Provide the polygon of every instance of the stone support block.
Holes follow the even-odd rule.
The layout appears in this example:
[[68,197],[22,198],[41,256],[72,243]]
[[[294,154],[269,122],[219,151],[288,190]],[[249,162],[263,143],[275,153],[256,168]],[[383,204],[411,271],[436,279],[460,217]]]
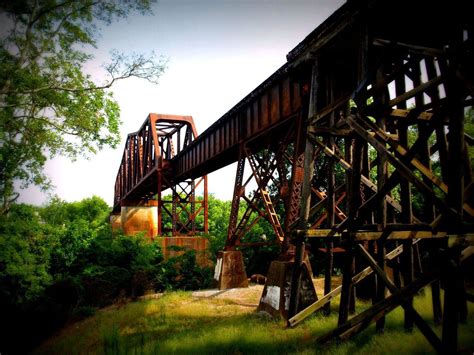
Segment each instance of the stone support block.
[[215,267],[214,280],[217,285],[217,288],[224,289],[244,287],[248,287],[248,281],[243,260],[242,253],[239,251],[219,251],[217,257],[217,262]]

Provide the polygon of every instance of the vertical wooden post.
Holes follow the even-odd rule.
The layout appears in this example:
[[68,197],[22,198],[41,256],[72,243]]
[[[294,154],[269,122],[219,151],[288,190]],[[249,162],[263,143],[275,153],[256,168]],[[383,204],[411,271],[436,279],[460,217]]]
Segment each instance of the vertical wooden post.
[[[401,188],[400,195],[402,211],[401,216],[401,221],[410,225],[413,221],[413,217],[411,195],[412,194],[411,185],[406,179],[402,179],[400,184]],[[414,277],[412,240],[407,240],[403,242],[402,269],[403,277],[405,286],[412,282]],[[408,126],[399,119],[398,126],[399,142],[403,147],[408,148]],[[396,95],[399,96],[406,92],[405,78],[404,75],[396,78],[395,84],[396,86]],[[410,313],[405,310],[404,326],[406,330],[413,330],[413,321]],[[406,102],[401,102],[398,106],[402,109],[406,109]],[[407,302],[413,305],[413,297],[410,297]]]
[[[352,170],[350,174],[350,181],[348,197],[348,217],[352,223],[355,219],[357,215],[357,211],[360,204],[360,191],[361,171],[362,151],[363,143],[359,138],[355,138],[354,140],[352,152]],[[351,298],[351,292],[353,287],[352,282],[352,277],[354,273],[354,245],[350,235],[347,235],[345,239],[346,245],[345,247],[346,251],[343,275],[341,295],[338,323],[340,325],[347,321],[349,313]],[[349,225],[349,231],[353,228]]]
[[[385,154],[378,154],[377,179],[377,190],[380,191],[384,186],[386,182],[388,174],[388,169],[387,158]],[[382,231],[385,230],[387,222],[387,205],[385,196],[381,201],[376,212],[377,223],[381,225]],[[384,270],[385,266],[385,244],[384,240],[377,240],[377,261],[381,269]],[[385,298],[385,284],[381,281],[379,276],[377,276],[377,286],[376,301],[379,302]],[[385,88],[380,94],[374,98],[375,104],[381,105],[385,105],[388,99],[388,95]],[[376,79],[377,82],[383,83],[384,77],[384,64],[377,70]],[[376,323],[376,327],[377,331],[384,332],[385,318],[383,315]],[[377,118],[377,125],[382,131],[386,131],[386,126],[385,117]],[[379,87],[383,87],[382,83]]]
[[[378,288],[377,284],[379,280],[376,276],[377,275],[371,275],[372,279],[371,288],[371,297],[372,305],[375,305],[377,301],[377,292]],[[376,241],[368,241],[368,250],[371,255],[375,255],[375,249]]]
[[[442,123],[437,124],[435,129],[436,133],[436,141],[438,146],[439,158],[441,165],[441,170],[443,181],[447,181],[447,170],[446,166],[447,162],[447,149],[446,136],[444,130],[444,124]],[[436,280],[431,284],[431,288],[433,312],[434,321],[436,325],[441,324],[442,316],[442,312],[440,294],[440,281]],[[432,58],[425,58],[426,72],[427,72],[428,80],[434,79],[437,75],[434,59]],[[439,91],[436,86],[428,91],[431,101],[436,105],[439,101]],[[433,251],[439,248],[438,242],[434,240],[430,243]]]
[[458,322],[458,306],[459,299],[457,285],[458,287],[457,274],[457,269],[455,265],[455,261],[452,255],[448,255],[448,259],[444,270],[444,309],[442,335],[442,342],[447,352],[452,353],[457,353]]
[[[377,251],[376,258],[378,266],[383,270],[385,269],[385,240],[379,239],[377,242]],[[386,291],[384,282],[379,278],[377,285],[377,302],[383,301],[385,297],[385,293]],[[385,317],[381,317],[376,323],[376,327],[377,331],[383,333],[385,324]]]
[[459,90],[456,85],[458,84],[453,72],[449,77],[452,77],[448,81],[451,85],[446,85],[446,89],[449,100],[449,123],[448,144],[449,150],[448,157],[448,167],[449,171],[448,178],[448,200],[449,206],[458,212],[458,216],[462,218],[463,213],[464,193],[464,173],[463,171],[464,165],[462,161],[465,142],[464,141],[464,113]]
[[[422,122],[418,122],[418,132],[420,141],[424,141],[421,145],[419,151],[419,155],[421,163],[431,170],[430,159],[429,137],[430,133],[426,123],[427,122]],[[432,222],[435,218],[435,211],[433,201],[429,195],[424,195],[423,214],[423,219],[428,223]],[[411,68],[411,77],[415,88],[421,85],[421,64],[422,66],[421,58],[418,59]],[[419,244],[412,246],[413,251],[414,265],[414,277],[422,273],[421,257],[420,255]],[[416,107],[424,107],[424,94],[421,92],[415,95],[415,103]],[[432,187],[432,183],[427,177],[423,176],[423,181],[427,186]]]
[[[414,241],[410,240],[403,241],[403,245],[402,262],[404,266],[403,269],[404,286],[406,286],[413,282],[414,278],[414,273],[413,246],[413,242]],[[410,313],[405,311],[404,326],[406,330],[413,330],[413,319]],[[413,298],[411,297],[407,302],[413,303]]]
[[[327,202],[326,206],[327,214],[327,224],[328,228],[332,228],[335,224],[335,185],[334,164],[334,160],[328,157],[326,175],[327,173]],[[326,241],[326,261],[324,285],[324,295],[328,294],[331,290],[331,284],[333,264],[333,250],[334,242],[331,240]],[[334,99],[334,83],[331,76],[326,82],[326,97],[330,103]],[[334,138],[329,136],[326,143],[329,149],[334,150]],[[335,111],[329,116],[329,126],[330,128],[334,127],[335,119]],[[330,315],[330,301],[324,306],[324,315]]]
[[[456,232],[456,230],[461,224],[455,220],[462,220],[463,215],[464,173],[463,171],[464,165],[462,161],[464,145],[464,115],[462,101],[462,95],[459,80],[456,76],[457,66],[457,59],[454,55],[449,58],[449,67],[444,62],[440,63],[442,74],[446,76],[445,88],[448,101],[449,114],[448,155],[448,194],[447,198],[449,207],[457,212],[457,216],[453,216],[452,227],[452,232]],[[453,275],[447,275],[445,279],[445,293],[444,306],[443,329],[442,339],[447,351],[455,353],[457,349],[457,335],[459,302],[458,291],[458,282]],[[461,48],[463,39],[463,31],[459,31],[459,29],[456,25],[452,30],[453,40],[450,44],[450,49],[451,53],[455,53]]]
[[352,282],[352,277],[354,273],[354,244],[350,237],[346,239],[345,251],[346,249],[343,270],[342,286],[340,302],[338,321],[338,325],[341,325],[347,322],[349,313],[350,305]]

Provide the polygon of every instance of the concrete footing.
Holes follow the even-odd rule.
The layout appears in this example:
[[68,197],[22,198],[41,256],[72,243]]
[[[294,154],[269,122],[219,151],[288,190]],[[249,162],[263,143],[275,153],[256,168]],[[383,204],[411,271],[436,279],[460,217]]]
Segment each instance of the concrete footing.
[[[270,266],[266,282],[259,305],[257,310],[266,312],[275,318],[282,318],[287,321],[290,302],[291,284],[292,275],[294,262],[290,261],[273,261]],[[307,265],[303,262],[301,280],[301,291],[299,297],[299,304],[298,311],[302,310],[314,302],[318,299],[316,293]]]
[[140,232],[145,232],[145,235],[149,237],[153,237],[158,234],[157,227],[157,215],[158,211],[156,206],[132,206],[134,207],[122,206],[121,209],[121,214],[122,228],[125,235],[133,235]]
[[248,282],[242,255],[241,251],[219,251],[217,257],[217,262],[215,267],[214,280],[218,289],[225,289],[241,287],[248,287]]
[[145,236],[152,238],[158,235],[157,226],[157,210],[156,201],[149,201],[146,206],[122,206],[120,213],[115,213],[110,216],[110,221],[113,231],[122,230],[125,235],[131,236],[144,231]]

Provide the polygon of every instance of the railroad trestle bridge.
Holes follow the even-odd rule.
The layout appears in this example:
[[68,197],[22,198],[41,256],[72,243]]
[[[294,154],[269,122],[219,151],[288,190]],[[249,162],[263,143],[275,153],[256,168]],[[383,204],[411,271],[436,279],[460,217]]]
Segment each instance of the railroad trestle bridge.
[[[473,29],[466,1],[440,2],[420,1],[424,13],[414,12],[409,1],[348,1],[290,52],[284,65],[199,136],[190,116],[150,114],[140,130],[128,136],[115,185],[114,212],[121,213],[121,225],[130,232],[146,229],[151,238],[168,233],[178,236],[207,232],[207,174],[237,161],[237,167],[226,246],[219,254],[216,280],[221,288],[245,286],[247,280],[238,248],[274,243],[281,245],[281,257],[272,263],[259,308],[284,317],[292,327],[320,308],[328,312],[331,300],[340,294],[338,327],[318,341],[350,338],[375,321],[378,330],[383,330],[385,315],[399,305],[405,309],[405,327],[410,330],[415,324],[438,352],[456,351],[458,320],[466,319],[466,301],[474,299],[464,288],[463,262],[472,256],[474,233],[474,190],[470,152],[474,139],[464,131],[465,113],[473,107],[474,79]],[[325,248],[326,269],[324,295],[318,299],[311,282],[305,247],[308,238],[317,238]],[[438,337],[413,306],[413,296],[426,285],[432,285],[434,323],[442,324],[442,338]],[[356,285],[371,274],[376,276],[372,307],[353,317]],[[249,243],[245,234],[262,218],[270,223],[274,232],[273,240]],[[331,290],[333,252],[335,247],[345,250],[342,285]],[[135,223],[129,214],[149,213],[152,222],[145,226]],[[161,193],[171,188],[172,200],[164,201]],[[363,261],[366,268],[355,268],[355,257]],[[423,251],[423,268],[418,266],[419,250]],[[444,307],[441,303],[440,283],[444,289]],[[244,214],[238,215],[240,204],[245,204]],[[203,191],[202,198],[195,195],[199,186]]]

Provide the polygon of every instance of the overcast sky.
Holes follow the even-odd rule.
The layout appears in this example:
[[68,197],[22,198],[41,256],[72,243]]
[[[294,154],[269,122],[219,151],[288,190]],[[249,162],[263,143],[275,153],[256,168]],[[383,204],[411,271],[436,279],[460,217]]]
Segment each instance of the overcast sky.
[[[169,58],[168,68],[157,86],[136,78],[121,82],[113,87],[114,96],[121,108],[121,145],[115,150],[105,150],[90,158],[71,162],[64,158],[56,158],[46,164],[46,171],[56,188],[52,192],[68,202],[96,195],[103,197],[110,206],[113,200],[114,183],[121,159],[126,135],[137,130],[150,112],[193,116],[198,133],[202,132],[286,62],[286,54],[342,4],[342,0],[160,0],[153,7],[153,14],[146,16],[134,15],[125,20],[102,28],[94,60],[87,69],[100,76],[100,64],[108,61],[110,50],[115,49],[124,52],[154,52]],[[209,175],[209,192],[221,199],[231,199],[235,172],[234,164]],[[35,188],[30,188],[22,193],[19,201],[36,204],[47,202],[48,195]]]

